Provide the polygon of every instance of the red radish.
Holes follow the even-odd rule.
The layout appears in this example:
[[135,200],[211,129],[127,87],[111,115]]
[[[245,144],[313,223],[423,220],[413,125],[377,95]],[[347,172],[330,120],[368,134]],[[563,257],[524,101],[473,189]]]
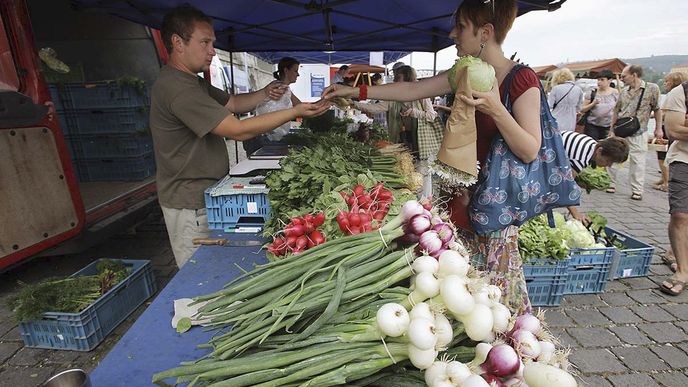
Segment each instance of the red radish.
[[351,226],[359,226],[361,223],[361,218],[359,214],[357,213],[351,213],[349,216],[349,222]]
[[378,210],[373,213],[373,218],[378,221],[382,221],[386,215],[384,211]]
[[303,219],[298,217],[290,218],[291,224],[296,225],[302,225],[303,223]]
[[361,231],[360,227],[356,226],[351,226],[349,229],[351,234],[356,235],[361,233]]
[[284,230],[284,234],[288,237],[293,236],[302,236],[304,233],[304,228],[303,226],[299,224],[300,225],[295,225],[291,227],[289,227]]
[[325,215],[323,212],[319,212],[321,213],[316,214],[313,219],[313,225],[316,227],[318,227],[324,224],[325,219]]
[[306,221],[303,226],[304,232],[304,234],[310,234],[315,229],[314,225],[310,222]]
[[308,238],[304,235],[302,235],[298,237],[295,244],[295,249],[303,250],[306,246],[308,242]]
[[316,245],[317,245],[321,244],[325,242],[325,238],[323,234],[320,232],[316,230],[310,234],[310,237]]
[[308,250],[316,245],[314,241],[309,237],[307,237],[307,244],[306,246]]
[[354,196],[358,197],[364,194],[364,186],[360,184],[357,184],[354,188],[353,190]]
[[303,216],[303,220],[306,222],[310,222],[311,224],[313,221],[313,215],[309,213]]
[[276,247],[281,247],[285,242],[284,238],[278,237],[274,239],[273,243],[275,246]]

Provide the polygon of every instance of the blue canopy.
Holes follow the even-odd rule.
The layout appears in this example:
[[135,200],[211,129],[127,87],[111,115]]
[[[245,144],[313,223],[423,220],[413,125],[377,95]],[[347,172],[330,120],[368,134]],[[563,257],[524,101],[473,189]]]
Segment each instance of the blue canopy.
[[[344,63],[348,64],[355,63],[360,63],[364,64],[369,62],[370,52],[366,51],[337,51],[333,52],[313,51],[277,51],[275,52],[250,52],[250,53],[269,63],[277,63],[283,57],[287,56],[296,58],[301,64],[329,64]],[[409,54],[410,52],[385,51],[383,57],[383,63],[386,64],[396,62],[401,58]]]
[[[198,8],[213,18],[218,48],[231,52],[275,52],[274,58],[306,51],[324,53],[322,58],[327,59],[326,51],[342,55],[342,52],[359,52],[379,51],[405,53],[415,51],[436,52],[453,44],[448,35],[453,26],[452,15],[460,1],[438,0],[231,0],[72,0],[77,9],[93,9],[111,14],[155,28],[159,28],[164,14],[173,7],[187,3]],[[519,0],[519,15],[534,10],[557,10],[565,0]],[[330,63],[350,63],[355,61],[343,57]],[[392,62],[390,54],[386,63]],[[320,63],[329,62],[321,59]]]

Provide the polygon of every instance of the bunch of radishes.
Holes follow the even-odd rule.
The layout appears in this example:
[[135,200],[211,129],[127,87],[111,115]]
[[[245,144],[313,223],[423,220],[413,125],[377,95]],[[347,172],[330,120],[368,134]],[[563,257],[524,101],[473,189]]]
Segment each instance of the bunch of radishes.
[[322,225],[325,221],[325,214],[321,212],[314,214],[307,214],[302,217],[295,217],[290,219],[290,221],[281,232],[283,236],[275,238],[272,244],[267,246],[267,250],[276,256],[282,256],[288,254],[298,254],[308,249],[326,242],[325,236],[319,231],[316,228]]
[[341,191],[340,194],[348,205],[350,211],[340,211],[337,217],[337,222],[341,231],[346,235],[353,235],[371,231],[377,229],[385,218],[394,199],[392,192],[384,188],[383,184],[379,182],[367,193],[362,184],[358,184],[353,188],[351,196],[346,191]]

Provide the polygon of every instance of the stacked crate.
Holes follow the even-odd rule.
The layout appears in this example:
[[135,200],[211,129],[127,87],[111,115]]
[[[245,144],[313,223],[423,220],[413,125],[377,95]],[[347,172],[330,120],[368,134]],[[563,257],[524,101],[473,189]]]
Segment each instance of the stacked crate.
[[62,130],[66,137],[74,164],[80,181],[131,181],[142,180],[154,174],[155,168],[153,153],[153,145],[148,124],[149,98],[147,90],[136,83],[99,82],[90,84],[74,83],[51,84],[49,87]]

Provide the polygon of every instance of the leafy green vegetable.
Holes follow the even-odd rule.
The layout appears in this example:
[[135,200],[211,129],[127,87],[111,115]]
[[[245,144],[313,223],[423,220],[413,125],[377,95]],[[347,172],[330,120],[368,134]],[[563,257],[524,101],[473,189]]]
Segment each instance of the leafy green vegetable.
[[191,320],[189,317],[182,317],[177,323],[176,332],[179,333],[183,333],[187,331],[191,328],[192,325]]
[[605,190],[610,187],[611,181],[608,174],[604,168],[596,168],[586,167],[576,176],[575,180],[580,187],[585,189],[588,194],[593,190]]
[[468,68],[468,76],[471,88],[476,91],[486,92],[492,89],[495,78],[495,70],[491,65],[474,56],[466,55],[457,59],[452,70],[449,71],[450,77],[449,81],[451,85],[456,85],[455,77],[459,69],[466,67]]
[[[567,242],[571,234],[569,230],[560,226],[553,228],[548,225],[547,214],[542,214],[524,223],[519,229],[519,245],[520,253],[523,259],[540,258],[548,258],[565,259],[569,254],[569,246]],[[557,223],[557,213],[555,213],[555,226]],[[559,220],[563,220],[563,215]]]

